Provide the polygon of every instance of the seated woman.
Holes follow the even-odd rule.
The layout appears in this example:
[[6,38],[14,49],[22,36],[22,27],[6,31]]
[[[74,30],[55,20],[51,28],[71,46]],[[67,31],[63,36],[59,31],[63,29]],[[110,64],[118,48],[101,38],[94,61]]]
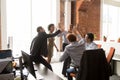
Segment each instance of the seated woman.
[[83,52],[85,49],[85,40],[80,37],[78,38],[80,38],[78,42],[77,39],[77,38],[75,34],[70,33],[70,34],[67,35],[67,39],[69,40],[70,44],[66,46],[63,54],[60,59],[61,62],[65,60],[66,58],[70,57],[71,59],[71,63],[70,68],[67,69],[67,74],[68,80],[73,80],[71,76],[70,77],[70,73],[74,72],[72,73],[74,73],[76,68],[80,66],[81,56],[82,58]]

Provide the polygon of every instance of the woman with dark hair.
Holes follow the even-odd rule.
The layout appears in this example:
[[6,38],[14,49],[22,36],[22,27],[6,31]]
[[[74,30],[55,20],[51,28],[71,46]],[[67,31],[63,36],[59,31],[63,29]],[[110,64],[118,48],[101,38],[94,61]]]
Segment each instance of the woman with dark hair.
[[[50,37],[49,39],[48,37],[47,49],[48,47],[48,51],[47,60],[49,64],[51,61],[51,59],[53,55],[53,48],[55,45],[56,50],[59,51],[55,43],[54,42],[55,38],[54,40],[54,37]],[[55,26],[54,28],[54,24],[49,24],[48,27],[49,34],[53,34],[54,30]]]

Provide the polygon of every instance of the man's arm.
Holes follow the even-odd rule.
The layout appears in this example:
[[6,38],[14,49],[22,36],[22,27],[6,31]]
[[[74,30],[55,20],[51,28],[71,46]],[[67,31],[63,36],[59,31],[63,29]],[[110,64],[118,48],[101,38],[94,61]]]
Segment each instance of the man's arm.
[[67,53],[69,53],[67,48],[65,48],[65,51],[64,51],[62,56],[60,57],[59,61],[61,62],[65,60],[67,57],[68,59],[69,54]]
[[60,33],[62,32],[59,30],[58,29],[55,33],[51,34],[46,34],[47,39],[48,38],[51,37],[55,37],[56,36]]
[[80,41],[82,38],[81,34],[78,30],[77,27],[74,27],[73,29],[73,33],[76,35],[77,39],[77,41]]
[[68,32],[64,30],[66,29],[61,25],[61,22],[60,24],[59,22],[58,27],[62,32],[56,36],[60,37],[66,34]]
[[82,37],[80,33],[77,29],[78,28],[74,28],[74,34],[78,35],[77,36],[77,39],[80,45],[81,43],[81,45],[84,44],[85,44],[85,39],[83,38]]

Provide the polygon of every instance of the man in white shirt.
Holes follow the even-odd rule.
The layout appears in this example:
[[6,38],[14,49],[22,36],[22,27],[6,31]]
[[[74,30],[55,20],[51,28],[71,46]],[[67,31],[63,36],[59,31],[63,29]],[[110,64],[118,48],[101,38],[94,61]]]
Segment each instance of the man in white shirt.
[[93,43],[94,39],[94,37],[93,33],[87,33],[85,37],[85,42],[86,40],[85,46],[86,50],[97,49],[98,49],[97,45],[94,41]]

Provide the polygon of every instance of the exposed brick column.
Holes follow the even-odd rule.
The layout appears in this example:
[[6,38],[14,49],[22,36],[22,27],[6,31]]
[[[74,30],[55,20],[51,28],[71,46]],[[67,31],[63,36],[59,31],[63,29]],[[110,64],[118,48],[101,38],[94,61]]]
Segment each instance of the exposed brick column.
[[[78,11],[79,9],[79,14],[76,13],[76,23],[79,23],[80,24],[79,31],[80,31],[84,34],[88,33],[86,32],[91,32],[95,34],[95,39],[98,40],[100,39],[100,2],[101,4],[100,0],[91,0],[90,2],[86,1],[87,2],[83,1],[81,5],[80,4],[78,1],[77,3],[79,3],[79,5],[76,4],[77,7],[79,7]],[[77,8],[76,9],[77,11]]]
[[75,25],[76,23],[76,1],[71,1],[71,24]]
[[64,15],[65,5],[65,1],[64,0],[60,0],[60,22],[63,27],[64,25]]
[[[64,15],[65,5],[65,1],[64,0],[60,0],[60,22],[63,27],[64,25],[64,17],[65,19]],[[62,37],[60,37],[60,50],[62,50]]]
[[79,9],[83,1],[84,0],[76,0],[76,24],[80,23],[79,22]]

